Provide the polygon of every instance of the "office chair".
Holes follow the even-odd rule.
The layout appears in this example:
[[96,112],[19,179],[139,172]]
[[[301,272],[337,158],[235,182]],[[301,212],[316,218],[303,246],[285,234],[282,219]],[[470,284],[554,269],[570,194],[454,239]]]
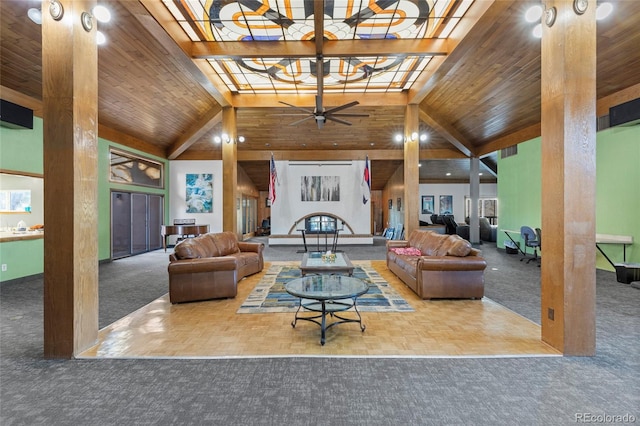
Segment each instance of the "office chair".
[[526,226],[521,226],[521,237],[524,241],[524,253],[525,257],[521,258],[521,261],[526,258],[526,251],[528,246],[534,249],[534,257],[527,260],[527,264],[532,261],[537,262],[538,260],[537,250],[540,246],[540,242],[537,238],[535,231],[530,227]]

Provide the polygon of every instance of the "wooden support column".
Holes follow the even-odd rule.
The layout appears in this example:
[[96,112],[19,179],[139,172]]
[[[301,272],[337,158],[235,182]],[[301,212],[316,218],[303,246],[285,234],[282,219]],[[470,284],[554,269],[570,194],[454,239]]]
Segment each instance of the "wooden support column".
[[237,133],[236,118],[237,110],[233,107],[224,107],[222,120],[223,126],[223,132],[229,137],[228,141],[222,141],[223,181],[223,230],[233,232],[239,235],[238,228],[238,212],[237,207],[239,202],[238,198],[237,181]]
[[47,229],[44,241],[44,356],[48,358],[72,358],[96,342],[98,331],[98,271],[97,136],[98,123],[97,118],[97,60],[96,29],[86,33],[81,24],[80,16],[83,11],[90,11],[95,5],[95,1],[64,1],[64,16],[56,22],[50,14],[48,1],[43,3],[42,20],[43,129],[44,177],[44,219]]
[[404,130],[405,141],[404,147],[404,220],[405,238],[408,238],[411,232],[419,227],[419,210],[420,206],[419,187],[419,110],[418,104],[409,104],[406,108]]
[[478,213],[479,191],[479,186],[480,182],[479,177],[479,158],[474,156],[470,157],[470,192],[471,208],[469,220],[469,240],[472,244],[476,245],[480,244],[479,218]]
[[557,18],[552,28],[545,25],[543,15],[541,112],[542,118],[542,263],[541,268],[542,300],[542,340],[567,355],[590,356],[595,354],[595,199],[596,81],[596,23],[595,18],[596,0],[589,0],[585,14],[579,15],[573,10],[573,0],[555,0],[546,2],[546,8],[557,7]]

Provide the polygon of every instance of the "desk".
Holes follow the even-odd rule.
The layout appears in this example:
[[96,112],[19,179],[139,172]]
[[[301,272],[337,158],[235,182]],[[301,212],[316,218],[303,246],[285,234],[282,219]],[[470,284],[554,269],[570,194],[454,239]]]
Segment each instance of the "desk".
[[521,233],[520,231],[510,230],[503,230],[503,231],[506,235],[514,244],[518,249],[521,254],[526,256],[526,254],[521,248],[519,243],[514,240],[510,234],[515,234],[519,237]]
[[615,267],[614,263],[610,259],[603,251],[598,244],[623,244],[623,262],[626,262],[626,245],[633,245],[633,237],[631,236],[612,235],[606,234],[596,234],[596,247],[611,265]]

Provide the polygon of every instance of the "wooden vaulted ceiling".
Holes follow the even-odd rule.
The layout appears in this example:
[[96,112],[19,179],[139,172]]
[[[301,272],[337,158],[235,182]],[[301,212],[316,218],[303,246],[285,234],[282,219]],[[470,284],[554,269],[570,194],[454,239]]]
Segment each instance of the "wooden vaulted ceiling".
[[[222,132],[221,113],[224,107],[234,106],[237,110],[237,134],[245,137],[245,142],[238,145],[239,164],[261,191],[267,188],[268,158],[305,160],[363,159],[367,154],[371,160],[372,189],[382,189],[392,173],[403,164],[403,147],[392,138],[403,131],[405,106],[410,103],[419,104],[421,132],[429,133],[429,140],[420,144],[420,182],[469,182],[469,156],[474,155],[495,162],[497,151],[540,135],[540,40],[531,36],[533,25],[524,21],[524,12],[537,1],[475,0],[442,48],[444,53],[436,57],[409,90],[398,93],[326,93],[323,98],[325,109],[355,100],[361,103],[348,111],[369,116],[348,118],[352,126],[329,122],[320,130],[312,119],[295,127],[288,124],[296,119],[283,115],[292,111],[277,101],[313,108],[314,98],[308,95],[242,95],[229,92],[203,58],[207,55],[231,55],[227,47],[210,45],[205,49],[192,43],[162,2],[156,0],[126,1],[99,1],[110,8],[113,16],[110,23],[98,25],[109,41],[99,48],[98,62],[99,132],[101,137],[166,158],[185,159],[221,159],[221,147],[213,143],[213,136]],[[598,116],[607,115],[609,107],[640,96],[640,0],[613,0],[614,12],[608,19],[597,23],[597,86]],[[1,0],[0,5],[0,82],[2,98],[31,108],[39,115],[42,98],[41,27],[26,18],[29,7],[40,7],[40,0]],[[483,164],[481,182],[496,182],[496,175]],[[255,42],[246,47],[254,52],[268,52],[268,45]],[[393,47],[376,40],[375,49],[398,53]]]

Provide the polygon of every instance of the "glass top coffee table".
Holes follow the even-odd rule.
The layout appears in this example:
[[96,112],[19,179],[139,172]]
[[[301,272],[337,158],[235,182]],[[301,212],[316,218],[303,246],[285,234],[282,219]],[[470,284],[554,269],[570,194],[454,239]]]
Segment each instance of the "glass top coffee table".
[[[295,328],[297,321],[302,320],[317,323],[321,328],[321,345],[325,345],[326,330],[336,325],[349,322],[357,322],[364,333],[366,327],[362,322],[361,316],[357,309],[357,298],[369,290],[369,285],[360,279],[342,275],[311,275],[291,280],[285,284],[285,290],[290,294],[300,298],[299,306],[291,325]],[[349,310],[353,308],[357,318],[347,318],[337,313]],[[299,316],[302,308],[319,314],[308,316]],[[327,325],[326,320],[327,313],[337,320]]]
[[302,276],[304,276],[308,273],[329,274],[334,273],[346,273],[350,276],[353,274],[354,266],[345,253],[333,253],[333,258],[332,260],[322,252],[309,252],[304,254],[300,267]]

